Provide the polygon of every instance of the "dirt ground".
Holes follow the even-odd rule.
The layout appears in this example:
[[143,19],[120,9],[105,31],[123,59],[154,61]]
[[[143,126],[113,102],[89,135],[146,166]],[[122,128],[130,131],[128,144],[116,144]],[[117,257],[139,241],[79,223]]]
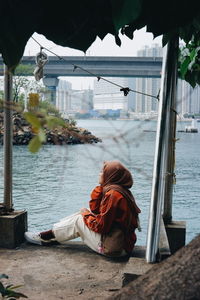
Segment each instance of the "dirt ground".
[[19,288],[19,291],[27,295],[29,300],[46,300],[69,299],[105,299],[121,289],[124,276],[124,273],[144,274],[151,266],[144,261],[144,247],[136,247],[133,253],[134,256],[129,259],[112,260],[99,255],[93,252],[80,242],[71,242],[64,246],[56,246],[48,247],[32,245],[27,243],[22,244],[18,249],[6,249],[0,248],[0,274],[5,272],[10,278],[1,280],[8,285],[10,283],[23,286]]

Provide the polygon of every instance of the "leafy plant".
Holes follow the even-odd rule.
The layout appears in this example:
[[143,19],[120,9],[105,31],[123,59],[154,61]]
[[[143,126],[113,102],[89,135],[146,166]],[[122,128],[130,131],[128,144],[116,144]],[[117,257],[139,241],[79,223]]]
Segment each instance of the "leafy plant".
[[[72,119],[66,119],[61,118],[59,113],[50,103],[50,111],[48,108],[47,100],[45,106],[47,110],[43,108],[40,108],[40,101],[34,101],[34,96],[31,102],[31,106],[29,106],[30,111],[24,112],[22,107],[17,103],[13,101],[12,105],[8,107],[17,113],[14,114],[17,120],[14,124],[18,128],[23,131],[23,129],[19,126],[26,126],[30,129],[30,134],[27,141],[28,142],[28,148],[30,152],[34,153],[38,152],[42,145],[47,142],[47,138],[49,134],[54,136],[54,140],[53,143],[59,143],[60,136],[62,141],[71,139],[72,141],[73,138],[82,142],[83,143],[90,143],[93,139],[100,141],[91,135],[87,135],[80,131],[76,126],[76,121]],[[0,108],[5,109],[6,105],[4,101],[0,99]],[[31,140],[28,139],[31,138]]]
[[178,69],[178,74],[180,79],[186,80],[193,88],[197,85],[200,85],[200,15],[197,15],[191,22],[184,26],[176,29],[169,32],[163,36],[163,45],[165,45],[170,39],[173,35],[178,35],[180,39],[185,43],[181,46],[179,50]]
[[[28,298],[27,296],[22,293],[14,291],[16,289],[22,286],[23,285],[19,285],[15,286],[12,284],[11,284],[4,286],[4,285],[0,280],[0,294],[1,294],[3,299],[15,300],[21,298]],[[0,274],[0,279],[8,279],[9,277],[5,274]]]
[[38,110],[44,111],[48,114],[51,114],[57,117],[60,117],[61,115],[58,109],[52,104],[49,101],[45,100],[44,101],[40,101],[39,104],[38,108],[40,109]]
[[38,151],[41,148],[42,144],[46,142],[45,126],[46,127],[50,128],[48,129],[53,129],[60,126],[62,127],[66,127],[66,123],[63,119],[52,116],[45,114],[30,112],[26,112],[24,113],[23,114],[24,118],[30,123],[32,127],[32,131],[33,131],[35,135],[30,142],[28,146],[29,150],[34,153]]
[[200,40],[196,42],[192,41],[187,44],[180,49],[179,54],[179,66],[178,70],[179,76],[180,78],[185,80],[190,83],[190,84],[193,88],[197,85],[196,84],[200,85]]

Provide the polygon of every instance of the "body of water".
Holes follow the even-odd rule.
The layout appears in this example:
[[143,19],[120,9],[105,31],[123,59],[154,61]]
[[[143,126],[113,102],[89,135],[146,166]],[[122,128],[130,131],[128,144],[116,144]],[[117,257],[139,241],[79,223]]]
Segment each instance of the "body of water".
[[[105,120],[78,120],[78,126],[88,129],[97,136],[102,138],[103,142],[93,145],[44,146],[37,154],[30,153],[26,146],[14,146],[13,151],[13,200],[15,209],[26,209],[28,213],[28,222],[29,230],[41,230],[50,229],[53,223],[83,207],[87,207],[91,191],[98,183],[98,174],[104,160],[118,159],[130,169],[133,175],[134,183],[132,190],[138,205],[142,210],[141,217],[142,232],[138,234],[138,244],[145,245],[151,194],[152,177],[156,132],[147,132],[143,130],[156,130],[156,122],[145,122],[126,120],[109,121]],[[199,181],[200,169],[200,158],[199,154],[200,144],[200,134],[180,133],[176,134],[179,139],[176,146],[176,185],[174,185],[173,202],[173,219],[187,221],[187,243],[199,233],[200,221],[199,217],[200,207],[199,197],[200,193]],[[0,170],[1,174],[0,191],[0,196],[3,200],[3,150],[1,146],[0,151]],[[179,122],[178,129],[184,129],[185,123]]]

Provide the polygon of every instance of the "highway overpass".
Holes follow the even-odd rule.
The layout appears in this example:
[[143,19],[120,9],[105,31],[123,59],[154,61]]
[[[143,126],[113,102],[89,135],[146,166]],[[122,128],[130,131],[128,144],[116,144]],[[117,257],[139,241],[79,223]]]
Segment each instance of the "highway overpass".
[[[44,66],[44,74],[46,77],[73,76],[87,76],[91,77],[93,73],[97,76],[112,77],[136,77],[155,78],[159,78],[161,75],[162,61],[162,57],[129,57],[87,56],[65,56],[60,59],[55,56],[49,56],[48,59],[49,59],[48,63]],[[26,64],[35,65],[35,56],[24,56],[21,61],[22,64]],[[0,75],[3,76],[3,61],[1,56],[0,59]],[[74,68],[75,65],[81,68]],[[85,70],[89,72],[83,71]]]

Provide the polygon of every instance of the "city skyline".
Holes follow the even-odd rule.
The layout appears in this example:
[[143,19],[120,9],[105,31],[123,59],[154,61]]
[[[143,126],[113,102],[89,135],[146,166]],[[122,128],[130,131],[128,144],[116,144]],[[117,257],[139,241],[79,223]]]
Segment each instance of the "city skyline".
[[[158,100],[155,99],[159,92],[160,88],[160,78],[131,78],[109,77],[109,82],[102,80],[93,79],[94,83],[93,92],[93,109],[102,113],[117,111],[121,111],[120,114],[125,115],[129,111],[129,115],[144,114],[151,116],[155,116],[157,114],[158,106]],[[190,114],[200,113],[200,86],[194,89],[186,82],[178,79],[177,108],[177,113],[181,116],[187,113]],[[68,93],[68,96],[59,97],[59,101],[57,101],[57,105],[63,113],[63,107],[68,107],[68,111],[82,111],[84,106],[82,101],[88,101],[84,95],[83,90],[82,93],[74,90],[72,85],[70,85],[71,92]],[[157,57],[161,57],[164,49],[158,44],[153,44],[152,46],[144,45],[141,49],[137,51],[137,56],[147,57],[145,56]],[[129,87],[133,90],[141,92],[149,95],[153,95],[153,97],[138,93],[131,92],[126,96],[119,90],[119,86]],[[61,104],[64,98],[67,104]],[[116,86],[111,84],[110,81],[116,83]],[[62,91],[63,95],[66,93]],[[73,105],[73,101],[76,103]],[[85,105],[86,110],[87,105]]]
[[[85,53],[81,51],[70,48],[59,46],[48,40],[43,36],[36,33],[33,36],[41,45],[60,56],[85,56],[83,55],[92,56],[136,56],[138,50],[139,50],[146,45],[152,46],[151,45],[156,43],[161,45],[162,41],[162,37],[160,36],[154,39],[151,33],[146,32],[146,28],[142,28],[141,30],[136,30],[133,40],[128,39],[126,36],[120,35],[122,42],[121,48],[115,44],[114,36],[108,35],[102,41],[98,38]],[[94,78],[88,77],[65,77],[66,80],[72,83],[72,89],[86,89],[93,86],[93,82]],[[25,48],[24,55],[31,55],[35,56],[40,50],[39,46],[34,40],[30,38]],[[46,51],[44,50],[48,55],[53,55]]]
[[[152,95],[157,96],[160,86],[160,78],[143,78],[113,77],[109,77],[109,81],[100,80],[94,79],[93,98],[93,109],[98,112],[102,114],[111,114],[115,111],[120,111],[120,115],[126,116],[127,112],[140,113],[149,113],[151,114],[157,112],[157,100],[154,99],[154,97],[150,97],[133,92],[134,90],[137,91]],[[78,103],[77,93],[75,98],[72,91],[73,90],[72,86],[69,90],[67,84],[64,89],[58,86],[57,91],[57,106],[59,110],[66,114],[73,111],[71,99],[73,96],[74,102]],[[141,49],[137,51],[137,56],[143,56],[162,57],[162,47],[159,46],[159,44],[153,44],[152,46],[144,45]],[[119,86],[125,87],[129,87],[132,91],[126,95],[120,90]],[[83,105],[79,101],[79,111],[81,111]],[[113,81],[116,85],[111,84]],[[60,97],[61,93],[64,96]],[[76,106],[77,110],[78,112],[78,106]],[[62,89],[62,93],[60,90]],[[63,85],[64,88],[64,82]]]

